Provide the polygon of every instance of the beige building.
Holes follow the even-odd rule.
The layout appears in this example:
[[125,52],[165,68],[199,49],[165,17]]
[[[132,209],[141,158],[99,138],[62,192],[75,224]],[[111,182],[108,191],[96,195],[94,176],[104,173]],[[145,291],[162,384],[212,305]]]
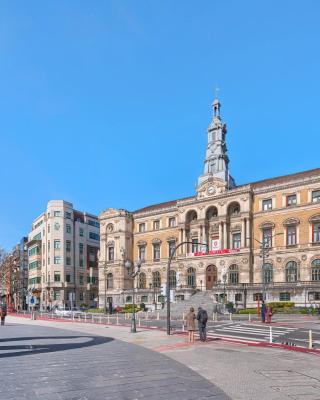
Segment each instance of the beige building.
[[135,283],[138,290],[138,301],[149,305],[162,303],[164,299],[160,287],[167,282],[166,274],[169,255],[179,243],[188,242],[179,248],[171,264],[170,280],[171,296],[176,301],[185,299],[198,290],[209,290],[218,301],[225,295],[229,301],[243,307],[252,306],[264,296],[268,301],[291,300],[301,306],[320,299],[320,169],[313,170],[238,186],[230,175],[226,143],[226,125],[221,121],[219,101],[215,100],[213,104],[213,118],[208,128],[208,140],[203,175],[199,177],[196,195],[186,198],[149,206],[133,212],[108,208],[100,216],[101,229],[99,281],[100,307],[106,302],[121,305],[132,302],[132,281],[124,267],[124,260],[142,260],[141,272]]
[[98,302],[98,253],[100,241],[99,230],[99,222],[97,216],[75,210],[70,202],[59,200],[48,201],[47,210],[32,222],[32,230],[29,234],[27,243],[28,253],[28,292],[37,297],[37,305],[44,310],[55,306],[72,307],[78,307],[82,305],[91,306],[96,306]]

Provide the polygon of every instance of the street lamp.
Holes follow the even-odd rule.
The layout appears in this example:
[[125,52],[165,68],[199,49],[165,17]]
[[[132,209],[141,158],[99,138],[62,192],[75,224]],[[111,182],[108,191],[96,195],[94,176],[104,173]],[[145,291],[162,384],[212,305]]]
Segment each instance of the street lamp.
[[[171,328],[170,323],[170,283],[169,285],[170,277],[170,268],[172,260],[174,257],[177,249],[183,245],[186,244],[194,244],[193,242],[189,241],[184,241],[175,246],[175,247],[171,253],[168,260],[167,271],[167,283],[166,287],[167,307],[167,335],[170,335]],[[204,246],[206,247],[206,250],[208,250],[208,244],[204,243],[197,243],[197,245]]]
[[133,310],[131,324],[131,333],[136,333],[136,325],[135,304],[135,277],[139,275],[142,262],[139,258],[135,266],[131,261],[127,260],[125,261],[124,265],[127,270],[128,274],[133,280],[133,296],[132,300],[133,306]]

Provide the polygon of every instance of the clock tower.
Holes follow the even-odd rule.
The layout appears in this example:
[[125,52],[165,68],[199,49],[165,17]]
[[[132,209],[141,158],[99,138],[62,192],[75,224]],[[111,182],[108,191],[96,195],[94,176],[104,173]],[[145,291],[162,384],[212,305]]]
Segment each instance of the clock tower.
[[206,191],[208,195],[214,195],[217,191],[219,192],[231,189],[235,187],[235,183],[229,172],[229,159],[227,154],[226,137],[227,129],[226,124],[221,121],[220,112],[221,105],[217,97],[213,103],[213,118],[207,130],[208,142],[206,150],[206,154],[204,164],[204,174],[199,177],[197,191]]

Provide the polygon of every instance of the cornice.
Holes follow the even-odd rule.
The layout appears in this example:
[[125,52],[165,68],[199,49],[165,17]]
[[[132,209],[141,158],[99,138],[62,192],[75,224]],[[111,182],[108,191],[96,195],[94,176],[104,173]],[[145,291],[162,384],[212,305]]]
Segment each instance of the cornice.
[[315,183],[319,183],[320,186],[320,176],[315,177],[313,176],[312,178],[308,177],[303,178],[295,181],[277,184],[277,183],[270,184],[266,186],[264,186],[260,188],[255,188],[251,186],[254,195],[259,194],[270,193],[275,191],[286,190],[300,186],[305,186],[306,184],[310,185]]

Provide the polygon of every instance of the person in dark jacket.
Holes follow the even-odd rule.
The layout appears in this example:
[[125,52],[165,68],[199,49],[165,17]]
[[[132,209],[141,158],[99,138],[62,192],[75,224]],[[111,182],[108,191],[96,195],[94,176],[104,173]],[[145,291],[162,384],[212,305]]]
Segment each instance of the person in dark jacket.
[[1,324],[1,325],[5,325],[5,318],[7,314],[7,310],[5,306],[2,306],[0,310]]
[[266,306],[264,300],[262,301],[261,310],[261,320],[264,324],[265,323],[266,315]]
[[208,318],[207,311],[199,307],[198,310],[197,317],[198,325],[200,340],[202,341],[206,341],[206,326]]

